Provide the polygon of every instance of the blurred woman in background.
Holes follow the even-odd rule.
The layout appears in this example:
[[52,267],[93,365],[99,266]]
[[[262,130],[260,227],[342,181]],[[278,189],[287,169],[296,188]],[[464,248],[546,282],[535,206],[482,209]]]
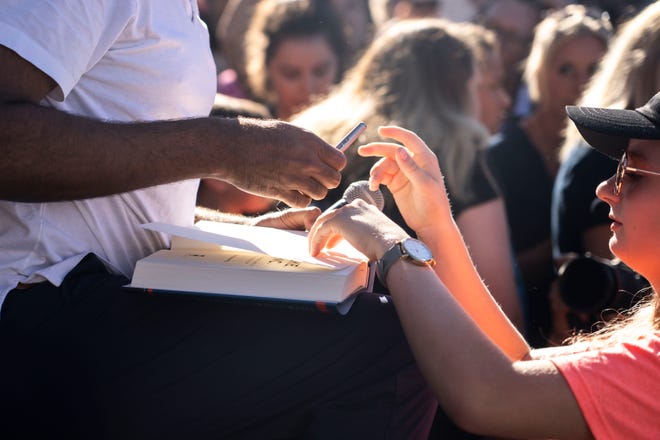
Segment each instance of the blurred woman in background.
[[558,157],[566,124],[565,106],[575,103],[606,50],[611,32],[611,25],[606,15],[595,13],[580,5],[569,5],[548,15],[536,28],[531,50],[525,67],[524,76],[533,105],[532,113],[524,118],[509,121],[504,127],[500,136],[488,150],[488,162],[504,198],[513,247],[525,286],[531,342],[535,346],[546,345],[551,319],[547,292],[555,276],[551,247],[550,212],[552,188],[559,164]]
[[466,22],[458,22],[454,24],[453,32],[472,47],[481,79],[478,86],[479,106],[479,112],[478,119],[488,130],[491,135],[498,133],[509,112],[512,101],[505,87],[504,81],[505,77],[504,68],[501,57],[499,44],[495,33],[478,24]]
[[305,108],[314,100],[327,94],[332,86],[341,79],[346,63],[346,43],[344,37],[342,24],[330,3],[322,0],[262,0],[256,7],[246,37],[245,47],[247,80],[253,98],[269,106],[273,115],[279,119],[286,120],[293,114]]

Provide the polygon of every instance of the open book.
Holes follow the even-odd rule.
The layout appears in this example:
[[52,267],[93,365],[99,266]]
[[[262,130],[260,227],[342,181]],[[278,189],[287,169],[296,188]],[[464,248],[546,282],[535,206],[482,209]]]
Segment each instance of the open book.
[[292,307],[314,308],[324,312],[348,313],[358,291],[371,290],[373,283],[373,273],[366,257],[345,241],[316,258],[309,255],[306,232],[224,223],[201,221],[191,228],[160,223],[150,223],[141,226],[147,229],[168,234],[172,237],[171,249],[161,250],[138,261],[130,284],[125,287],[156,293],[190,294],[214,297],[223,300],[257,300],[260,304],[275,303]]

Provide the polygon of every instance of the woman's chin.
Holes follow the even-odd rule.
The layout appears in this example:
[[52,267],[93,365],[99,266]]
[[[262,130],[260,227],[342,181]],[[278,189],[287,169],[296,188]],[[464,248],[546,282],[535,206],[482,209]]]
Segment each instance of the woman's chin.
[[619,255],[623,250],[621,244],[616,234],[614,234],[610,237],[609,242],[609,248],[612,253],[613,254],[617,257],[621,259],[623,258]]

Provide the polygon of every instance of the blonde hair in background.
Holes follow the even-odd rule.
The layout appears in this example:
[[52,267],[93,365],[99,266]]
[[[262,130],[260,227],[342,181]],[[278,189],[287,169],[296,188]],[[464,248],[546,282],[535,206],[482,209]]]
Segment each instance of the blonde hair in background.
[[369,10],[375,25],[379,27],[383,25],[392,17],[393,13],[394,1],[392,0],[368,0]]
[[[344,80],[326,99],[294,117],[293,122],[316,133],[330,143],[335,143],[360,120],[366,121],[368,127],[357,143],[363,143],[380,140],[376,129],[382,125],[398,125],[416,132],[438,156],[449,185],[458,191],[462,188],[477,151],[486,144],[487,132],[472,115],[468,84],[475,71],[473,54],[469,46],[451,34],[449,23],[441,19],[418,19],[396,22],[376,38]],[[348,182],[368,176],[369,168],[353,165],[359,160],[355,147],[347,150],[348,162],[342,181]]]
[[[656,2],[647,7],[628,21],[620,26],[597,70],[577,104],[583,106],[631,109],[644,105],[660,88],[660,2]],[[568,123],[566,131],[566,137],[560,153],[560,159],[565,160],[571,150],[581,143],[582,138],[574,124]]]
[[572,4],[552,12],[537,25],[529,55],[525,64],[523,78],[528,87],[530,99],[534,104],[543,100],[543,86],[546,82],[544,76],[550,59],[554,52],[566,39],[581,36],[593,36],[602,40],[606,47],[612,32],[612,26],[608,15],[581,5]]

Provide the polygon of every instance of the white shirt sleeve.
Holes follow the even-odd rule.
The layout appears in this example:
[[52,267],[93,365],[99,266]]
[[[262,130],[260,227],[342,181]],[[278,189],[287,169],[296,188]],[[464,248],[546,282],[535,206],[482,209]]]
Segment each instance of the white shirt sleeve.
[[59,85],[49,96],[58,101],[63,101],[79,80],[107,51],[136,10],[135,2],[130,0],[4,0],[0,13],[0,43],[15,52],[52,78]]

